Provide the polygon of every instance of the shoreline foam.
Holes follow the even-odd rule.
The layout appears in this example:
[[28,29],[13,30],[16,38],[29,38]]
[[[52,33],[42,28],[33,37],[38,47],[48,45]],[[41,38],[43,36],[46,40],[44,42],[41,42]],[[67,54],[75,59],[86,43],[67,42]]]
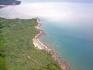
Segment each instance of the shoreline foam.
[[41,24],[37,21],[38,25],[34,27],[39,30],[39,32],[33,39],[33,43],[36,48],[40,50],[44,50],[50,54],[51,54],[51,56],[56,62],[57,60],[57,62],[59,65],[61,69],[62,70],[71,70],[70,66],[66,61],[62,60],[59,56],[54,50],[42,43],[39,39],[44,33],[43,30],[40,29]]

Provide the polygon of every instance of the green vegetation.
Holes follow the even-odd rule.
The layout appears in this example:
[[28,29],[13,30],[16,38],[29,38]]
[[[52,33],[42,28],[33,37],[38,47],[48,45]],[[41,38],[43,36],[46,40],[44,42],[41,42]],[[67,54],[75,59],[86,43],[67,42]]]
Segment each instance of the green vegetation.
[[0,20],[0,70],[6,70],[5,67],[6,69],[5,64],[5,60],[4,49],[5,49],[4,45],[4,41],[3,34],[2,35],[3,31],[2,33],[3,25]]
[[37,34],[38,30],[35,29],[35,27],[37,24],[37,23],[36,19],[6,19],[0,18],[0,70],[60,70],[60,67],[58,65],[48,53],[44,51],[39,50],[35,48],[34,47],[33,43],[32,42],[32,38]]

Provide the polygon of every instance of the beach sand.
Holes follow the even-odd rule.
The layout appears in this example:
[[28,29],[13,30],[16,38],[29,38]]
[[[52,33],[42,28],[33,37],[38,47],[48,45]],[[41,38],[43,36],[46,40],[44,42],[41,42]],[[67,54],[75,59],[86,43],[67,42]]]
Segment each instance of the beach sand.
[[44,33],[43,29],[42,31],[40,27],[41,26],[40,22],[37,21],[38,23],[37,27],[36,25],[35,28],[39,30],[39,32],[33,39],[33,43],[36,48],[40,50],[44,50],[50,54],[51,54],[51,56],[56,62],[57,60],[57,62],[59,65],[61,69],[62,70],[71,70],[71,68],[70,64],[69,64],[65,61],[61,59],[57,53],[56,53],[54,49],[52,49],[41,42],[39,39]]

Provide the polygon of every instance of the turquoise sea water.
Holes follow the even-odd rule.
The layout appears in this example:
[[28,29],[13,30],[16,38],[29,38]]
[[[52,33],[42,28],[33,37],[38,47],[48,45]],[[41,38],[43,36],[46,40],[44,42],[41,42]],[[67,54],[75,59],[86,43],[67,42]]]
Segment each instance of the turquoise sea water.
[[84,30],[83,26],[86,26],[84,25],[80,26],[82,27],[82,31],[81,29],[79,26],[74,27],[70,25],[71,26],[67,25],[61,24],[66,22],[60,22],[60,25],[56,25],[56,23],[59,24],[59,22],[43,22],[43,28],[42,26],[43,30],[48,34],[46,35],[42,38],[44,42],[45,43],[46,43],[50,44],[54,49],[55,47],[55,49],[59,54],[63,59],[64,57],[64,61],[65,60],[72,66],[72,70],[93,70],[93,40],[89,40],[88,34],[87,36],[86,34],[86,30],[85,32],[83,31],[82,33],[83,28]]
[[[34,17],[39,17],[41,21],[43,30],[45,31],[46,35],[42,37],[42,41],[47,44],[51,47],[55,49],[58,54],[71,65],[72,69],[73,70],[93,70],[93,4],[81,3],[48,3],[49,2],[45,3],[25,3],[25,2],[20,5],[16,6],[10,6],[0,9],[0,17],[8,18],[22,18],[26,19],[28,18],[30,19]],[[29,1],[27,0],[21,0],[24,1]]]

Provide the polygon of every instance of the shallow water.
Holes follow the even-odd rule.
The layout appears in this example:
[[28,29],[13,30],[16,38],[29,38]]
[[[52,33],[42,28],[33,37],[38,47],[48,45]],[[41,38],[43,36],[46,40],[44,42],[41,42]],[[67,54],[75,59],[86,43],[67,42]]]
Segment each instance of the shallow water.
[[93,50],[93,19],[93,4],[75,3],[30,3],[22,3],[21,5],[15,6],[10,6],[0,9],[0,17],[9,18],[26,18],[24,19],[36,17],[38,16],[41,20],[43,30],[45,31],[47,35],[43,36],[42,39],[42,40],[56,50],[60,56],[61,57],[69,63],[71,64],[72,70],[93,70],[93,54],[92,56]]

